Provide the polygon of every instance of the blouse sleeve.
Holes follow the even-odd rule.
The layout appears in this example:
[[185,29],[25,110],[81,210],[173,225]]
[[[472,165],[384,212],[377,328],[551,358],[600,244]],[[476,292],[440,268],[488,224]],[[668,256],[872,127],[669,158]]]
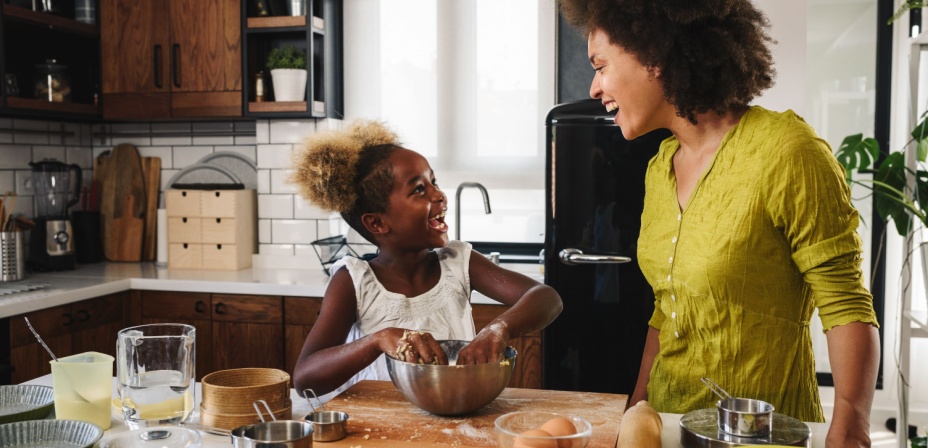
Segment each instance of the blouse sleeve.
[[870,292],[865,288],[861,268],[862,241],[857,232],[859,217],[850,202],[850,190],[844,179],[844,172],[832,154],[827,143],[815,136],[813,131],[796,117],[795,128],[785,132],[771,132],[774,142],[773,156],[768,170],[769,194],[768,211],[776,227],[781,229],[791,248],[793,261],[812,290],[814,303],[818,310],[825,332],[836,326],[856,322],[865,322],[877,325]]

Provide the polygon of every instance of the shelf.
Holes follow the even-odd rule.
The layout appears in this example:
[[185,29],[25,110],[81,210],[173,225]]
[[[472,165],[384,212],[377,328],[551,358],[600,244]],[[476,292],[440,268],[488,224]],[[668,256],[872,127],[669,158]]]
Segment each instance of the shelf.
[[247,20],[247,29],[259,29],[297,27],[306,27],[306,16],[269,16],[267,17],[249,17]]
[[99,107],[91,104],[87,104],[67,102],[49,102],[44,100],[15,97],[7,97],[7,107],[32,110],[37,111],[44,111],[58,113],[74,114],[92,116],[99,116],[101,112]]
[[34,26],[47,28],[82,35],[93,38],[99,38],[99,28],[95,25],[88,24],[71,19],[47,13],[37,12],[24,8],[8,4],[3,4],[3,11],[5,18]]
[[307,112],[307,102],[290,102],[268,101],[263,102],[248,102],[248,111],[252,113],[285,112]]

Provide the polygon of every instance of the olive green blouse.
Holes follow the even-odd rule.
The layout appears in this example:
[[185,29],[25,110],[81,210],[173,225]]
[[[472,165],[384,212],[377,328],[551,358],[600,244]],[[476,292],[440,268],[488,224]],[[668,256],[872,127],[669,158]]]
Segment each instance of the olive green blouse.
[[679,209],[672,158],[680,146],[674,136],[667,139],[649,164],[638,254],[640,266],[655,294],[655,311],[648,325],[660,330],[660,348],[652,367],[648,391],[649,401],[660,412],[682,413],[714,406],[717,399],[699,378],[710,377],[733,395],[772,402],[777,412],[805,421],[824,421],[818,393],[809,324],[816,306],[826,332],[836,326],[858,321],[877,324],[870,293],[865,287],[860,268],[862,241],[857,233],[858,215],[852,205],[842,169],[828,147],[801,118],[791,111],[776,113],[754,105],[725,137],[709,166],[701,176],[684,210]]

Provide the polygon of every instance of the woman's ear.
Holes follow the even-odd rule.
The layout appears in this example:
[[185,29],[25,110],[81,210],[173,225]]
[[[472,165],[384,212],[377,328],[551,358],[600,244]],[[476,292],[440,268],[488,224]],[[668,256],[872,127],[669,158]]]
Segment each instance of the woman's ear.
[[361,216],[361,221],[367,230],[373,235],[380,235],[385,234],[389,231],[389,227],[381,215],[376,213],[368,213]]

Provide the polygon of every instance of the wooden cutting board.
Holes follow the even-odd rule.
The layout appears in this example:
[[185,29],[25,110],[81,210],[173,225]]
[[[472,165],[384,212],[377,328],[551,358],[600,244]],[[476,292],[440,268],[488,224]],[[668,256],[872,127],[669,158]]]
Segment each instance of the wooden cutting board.
[[[113,232],[113,222],[116,218],[125,216],[135,218],[142,217],[147,199],[142,171],[141,159],[137,149],[131,144],[120,144],[111,151],[98,157],[95,166],[95,170],[100,169],[100,175],[95,174],[95,178],[99,178],[99,184],[101,193],[99,205],[100,209],[104,252],[107,259],[113,261],[126,261],[116,259],[118,253],[125,253],[127,249],[121,247],[127,244],[133,245],[137,243],[141,246],[141,238],[133,241],[125,241],[115,238]],[[132,209],[125,213],[126,198],[130,194],[133,198]]]
[[142,157],[141,162],[146,195],[145,208],[143,216],[144,222],[144,227],[142,240],[141,261],[151,261],[155,259],[156,253],[157,211],[159,198],[161,165],[161,159],[157,157]]
[[445,417],[433,415],[416,407],[407,401],[390,381],[363,381],[356,384],[326,404],[325,409],[349,413],[348,436],[340,441],[325,443],[327,447],[399,448],[412,446],[497,447],[494,420],[507,412],[527,410],[547,411],[579,416],[589,420],[594,429],[588,447],[614,447],[616,442],[627,399],[627,395],[597,393],[508,388],[492,403],[480,410],[465,416]]
[[125,197],[125,205],[123,208],[123,215],[113,220],[112,225],[112,236],[115,243],[112,248],[111,261],[137,262],[141,260],[142,250],[142,243],[144,223],[142,219],[133,215],[136,199],[130,194]]

